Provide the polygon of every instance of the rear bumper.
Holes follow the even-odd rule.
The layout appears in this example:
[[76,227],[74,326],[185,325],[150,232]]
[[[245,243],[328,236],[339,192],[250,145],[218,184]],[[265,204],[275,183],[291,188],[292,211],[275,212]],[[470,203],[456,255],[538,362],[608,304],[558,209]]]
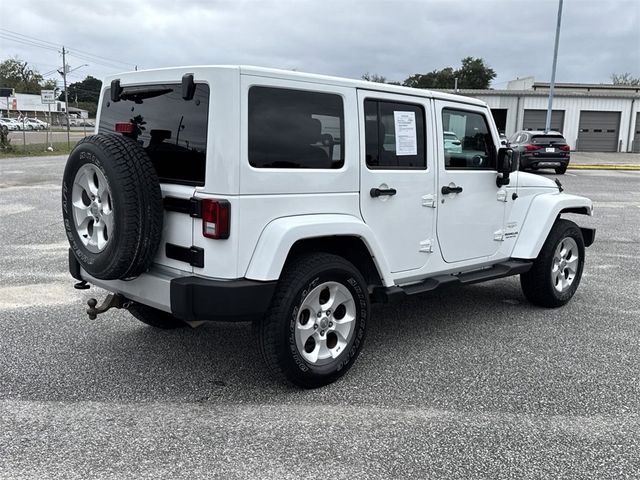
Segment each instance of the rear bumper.
[[86,281],[111,292],[118,293],[131,300],[171,313],[181,319],[189,321],[201,320],[218,321],[249,321],[262,317],[269,307],[277,284],[277,281],[263,282],[244,279],[220,280],[188,275],[180,275],[168,269],[154,269],[132,280],[103,280],[94,278],[82,269],[74,255],[69,250],[69,271],[75,279]]
[[520,168],[551,168],[564,167],[568,165],[570,161],[570,157],[548,157],[526,156],[520,155]]
[[170,293],[171,311],[176,317],[186,320],[250,321],[263,316],[269,306],[275,290],[277,282],[262,282],[244,279],[225,281],[207,279],[200,277],[190,276],[171,280]]

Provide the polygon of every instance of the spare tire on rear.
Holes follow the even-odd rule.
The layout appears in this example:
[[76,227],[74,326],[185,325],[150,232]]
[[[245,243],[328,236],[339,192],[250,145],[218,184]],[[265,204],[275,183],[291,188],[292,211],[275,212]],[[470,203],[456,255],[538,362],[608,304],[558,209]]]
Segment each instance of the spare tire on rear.
[[86,137],[78,142],[69,155],[64,172],[62,190],[62,205],[64,225],[72,251],[83,269],[95,278],[107,280],[132,278],[148,270],[158,248],[162,231],[163,212],[162,197],[158,178],[152,163],[144,149],[133,140],[118,134],[99,134]]

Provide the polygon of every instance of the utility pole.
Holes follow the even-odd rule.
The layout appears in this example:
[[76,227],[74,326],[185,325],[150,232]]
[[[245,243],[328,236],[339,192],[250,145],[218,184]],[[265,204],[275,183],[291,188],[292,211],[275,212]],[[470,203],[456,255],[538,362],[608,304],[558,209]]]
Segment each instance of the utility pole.
[[552,107],[554,91],[556,70],[557,58],[562,14],[563,0],[559,0],[555,38],[553,61],[548,103],[547,115],[546,116],[545,133],[549,131],[551,125]]
[[67,74],[66,53],[64,45],[62,48],[63,65],[62,72],[65,97],[65,111],[66,121],[67,137],[68,149],[70,149],[70,133],[69,108],[68,97],[67,80],[66,76]]

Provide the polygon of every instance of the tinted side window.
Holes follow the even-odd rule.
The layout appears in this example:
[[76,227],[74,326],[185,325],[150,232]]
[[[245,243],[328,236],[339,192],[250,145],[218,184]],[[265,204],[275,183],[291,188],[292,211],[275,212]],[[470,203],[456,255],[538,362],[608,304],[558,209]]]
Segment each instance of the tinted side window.
[[300,168],[333,169],[341,168],[344,164],[344,111],[342,99],[339,95],[288,89],[267,87],[250,87],[248,101],[248,154],[250,166],[261,168]]
[[207,84],[196,84],[194,96],[190,101],[182,98],[181,84],[161,84],[141,86],[126,86],[118,102],[110,102],[110,89],[105,90],[103,100],[98,133],[114,133],[116,123],[132,123],[135,127],[134,132],[128,135],[136,140],[146,151],[153,163],[160,180],[164,182],[194,185],[204,185],[205,174],[207,136],[210,90]]
[[[452,109],[443,109],[442,116],[444,136],[445,169],[496,169],[496,156],[494,143],[485,116],[479,113]],[[447,141],[446,135],[454,133],[460,142],[455,143]]]
[[425,139],[425,116],[423,108],[417,105],[377,100],[364,100],[365,122],[366,162],[368,167],[372,169],[426,169]]

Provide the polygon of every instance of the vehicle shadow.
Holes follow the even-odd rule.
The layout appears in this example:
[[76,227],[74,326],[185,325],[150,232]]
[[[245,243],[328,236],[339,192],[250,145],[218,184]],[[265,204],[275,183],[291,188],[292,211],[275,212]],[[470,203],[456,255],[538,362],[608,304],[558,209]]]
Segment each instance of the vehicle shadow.
[[[246,323],[207,323],[196,329],[188,328],[164,331],[145,326],[121,311],[107,332],[97,331],[87,339],[88,356],[84,358],[83,368],[69,387],[80,396],[92,399],[117,398],[121,400],[148,401],[185,401],[189,402],[234,401],[245,399],[251,391],[260,396],[269,395],[272,399],[294,395],[304,395],[299,389],[281,384],[271,377],[258,352],[250,325]],[[392,386],[404,369],[403,364],[407,358],[420,357],[426,364],[435,365],[444,348],[459,348],[458,342],[480,328],[492,330],[513,319],[513,313],[531,308],[521,296],[517,282],[503,280],[483,285],[446,289],[437,293],[425,294],[394,305],[374,305],[368,329],[368,337],[358,365],[345,379],[328,388],[335,390],[360,382],[363,375],[376,377],[376,383]],[[386,378],[379,373],[381,365],[387,370],[399,369]]]
[[[89,323],[68,322],[50,338],[35,341],[29,360],[38,362],[38,368],[11,371],[12,396],[49,401],[162,402],[216,405],[253,403],[270,404],[313,401],[364,404],[391,403],[444,405],[451,408],[471,408],[475,403],[511,402],[509,395],[519,395],[518,408],[535,404],[535,394],[523,402],[521,397],[547,374],[546,358],[539,359],[541,350],[552,356],[563,352],[562,340],[554,329],[559,324],[554,312],[531,307],[522,296],[517,279],[511,278],[458,288],[453,288],[409,298],[395,305],[374,305],[364,348],[354,368],[338,382],[321,389],[306,391],[280,383],[271,376],[258,352],[249,323],[207,323],[200,327],[163,331],[144,325],[123,311],[112,311]],[[510,391],[506,397],[495,392]],[[531,329],[532,317],[538,320]]]

